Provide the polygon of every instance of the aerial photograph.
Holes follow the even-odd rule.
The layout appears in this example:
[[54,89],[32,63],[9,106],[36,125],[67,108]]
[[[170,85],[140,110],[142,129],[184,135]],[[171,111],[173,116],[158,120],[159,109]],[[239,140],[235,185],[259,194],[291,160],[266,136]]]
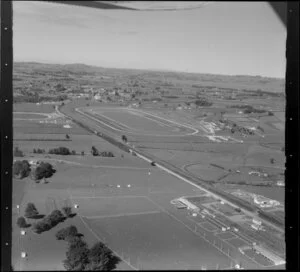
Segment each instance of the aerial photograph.
[[268,2],[191,2],[87,1],[85,6],[53,1],[13,1],[13,140],[12,271],[180,270],[286,270],[285,216],[285,115],[286,27]]

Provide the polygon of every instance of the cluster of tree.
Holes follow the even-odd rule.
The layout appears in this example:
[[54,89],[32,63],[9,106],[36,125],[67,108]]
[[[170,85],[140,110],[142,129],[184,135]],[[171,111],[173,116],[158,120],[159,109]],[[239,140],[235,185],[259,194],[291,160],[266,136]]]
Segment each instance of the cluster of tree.
[[15,147],[13,155],[15,156],[13,157],[24,157],[24,155],[22,151],[17,147]]
[[228,120],[222,119],[221,119],[218,121],[226,125],[230,128],[231,133],[234,134],[236,132],[238,132],[242,134],[249,135],[253,135],[255,134],[253,130],[240,126],[233,122]]
[[202,97],[198,97],[198,98],[195,102],[194,101],[195,105],[204,107],[208,107],[212,105],[213,103],[207,100],[206,98]]
[[[30,103],[49,102],[54,102],[66,100],[68,98],[67,95],[49,96],[40,96],[38,92],[35,92],[33,93],[28,92],[24,95],[16,96],[14,96],[13,101],[15,103],[19,103],[26,102]],[[44,91],[43,89],[42,91]]]
[[55,210],[38,222],[33,224],[33,231],[39,234],[45,231],[47,231],[49,230],[61,222],[63,222],[66,218],[60,210]]
[[14,162],[13,167],[13,175],[14,177],[22,179],[29,176],[31,170],[29,162],[26,160],[22,160],[24,161],[18,161]]
[[[43,232],[49,230],[61,222],[62,222],[67,218],[69,218],[74,216],[77,214],[72,213],[72,208],[67,206],[62,208],[63,213],[59,210],[55,210],[51,212],[48,216],[43,218],[42,220],[38,222],[33,225],[33,230],[38,234]],[[38,212],[35,207],[33,203],[28,203],[27,207],[25,211],[25,216],[29,218],[35,218],[38,216]]]
[[115,157],[113,153],[110,151],[102,151],[104,152],[100,152],[99,156],[102,157]]
[[78,232],[76,227],[72,225],[66,228],[60,229],[55,235],[57,240],[63,240],[68,241],[73,238],[76,237],[80,237],[80,234]]
[[49,150],[48,152],[49,154],[62,155],[76,155],[76,151],[74,150],[70,151],[68,148],[64,147],[57,147],[59,148],[54,148]]
[[33,149],[33,153],[40,154],[44,154],[45,152],[45,150],[44,149],[36,148],[38,149]]
[[101,152],[94,146],[93,145],[91,149],[91,153],[93,156],[108,157],[114,157],[114,154],[110,151],[105,151]]
[[70,226],[70,227],[63,229],[56,233],[56,238],[59,240],[64,240],[68,242],[68,249],[66,253],[66,258],[63,262],[64,267],[68,271],[110,271],[114,270],[121,259],[114,254],[106,245],[101,242],[97,242],[89,249],[86,242],[82,238],[83,235],[78,233],[76,226]]
[[228,107],[233,108],[243,109],[243,111],[245,114],[258,113],[266,113],[266,110],[262,109],[257,109],[250,105],[232,105]]
[[39,180],[44,178],[48,178],[52,176],[56,171],[50,163],[45,162],[42,162],[32,171],[31,175],[34,180]]

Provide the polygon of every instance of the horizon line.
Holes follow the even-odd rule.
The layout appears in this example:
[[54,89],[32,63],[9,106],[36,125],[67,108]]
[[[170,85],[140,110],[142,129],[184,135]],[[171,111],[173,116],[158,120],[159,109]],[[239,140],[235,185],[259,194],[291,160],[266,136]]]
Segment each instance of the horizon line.
[[259,77],[264,78],[281,80],[285,80],[285,77],[273,77],[261,75],[257,75],[237,74],[227,74],[209,73],[193,72],[174,70],[169,69],[149,68],[130,68],[106,67],[88,64],[82,63],[53,63],[49,62],[29,61],[13,61],[13,63],[33,63],[37,64],[56,65],[62,65],[60,66],[69,65],[83,65],[91,67],[106,69],[110,69],[129,70],[136,70],[158,72],[180,73],[190,74],[203,75],[215,75],[219,76],[238,77]]

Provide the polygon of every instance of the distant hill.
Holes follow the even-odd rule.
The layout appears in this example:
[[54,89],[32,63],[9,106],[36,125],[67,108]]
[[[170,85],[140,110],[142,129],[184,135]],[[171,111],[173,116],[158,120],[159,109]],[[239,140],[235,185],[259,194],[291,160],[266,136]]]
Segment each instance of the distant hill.
[[195,73],[179,72],[172,71],[152,70],[126,69],[97,67],[79,63],[69,64],[61,65],[63,64],[51,64],[32,62],[14,62],[14,71],[40,72],[38,71],[46,72],[62,72],[79,73],[95,75],[99,74],[100,75],[123,77],[134,76],[145,79],[165,82],[169,82],[175,85],[201,87],[211,87],[239,89],[255,90],[259,90],[271,92],[285,92],[285,80],[283,79],[256,76],[238,75],[233,76],[229,75],[199,74]]

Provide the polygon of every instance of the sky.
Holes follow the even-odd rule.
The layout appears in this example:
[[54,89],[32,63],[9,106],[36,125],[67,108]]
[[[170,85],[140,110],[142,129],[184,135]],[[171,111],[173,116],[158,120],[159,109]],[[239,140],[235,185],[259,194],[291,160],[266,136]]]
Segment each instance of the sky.
[[285,78],[286,61],[285,57],[286,35],[286,29],[267,2],[205,2],[203,7],[191,10],[159,11],[105,10],[34,1],[13,1],[13,41],[14,61],[24,61],[65,64],[70,63],[81,63],[103,67],[166,70],[196,73],[234,75],[256,75],[281,78]]

